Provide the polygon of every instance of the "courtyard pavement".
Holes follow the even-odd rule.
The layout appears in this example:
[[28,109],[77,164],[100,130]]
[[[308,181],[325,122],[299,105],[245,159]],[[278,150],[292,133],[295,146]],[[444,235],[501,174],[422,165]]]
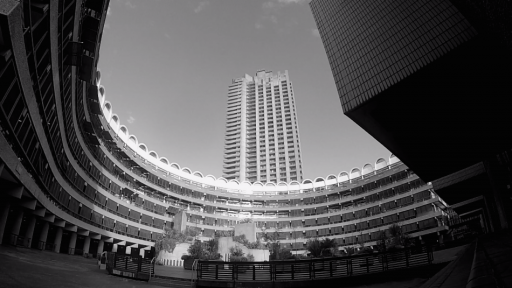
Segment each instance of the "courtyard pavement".
[[80,256],[74,256],[61,254],[45,251],[40,251],[31,249],[0,246],[0,288],[21,288],[30,287],[39,288],[72,287],[116,288],[119,287],[134,288],[143,287],[151,288],[162,287],[145,282],[133,280],[126,278],[108,275],[105,270],[99,270],[96,259],[87,259]]

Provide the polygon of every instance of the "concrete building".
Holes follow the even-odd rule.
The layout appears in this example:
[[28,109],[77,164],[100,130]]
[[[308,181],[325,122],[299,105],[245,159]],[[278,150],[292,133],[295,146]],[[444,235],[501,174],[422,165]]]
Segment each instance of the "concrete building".
[[270,71],[261,70],[256,72],[255,76],[246,75],[241,78],[233,79],[228,92],[226,128],[224,154],[223,177],[229,180],[256,182],[286,182],[303,180],[301,154],[299,132],[293,88],[287,72],[274,74]]
[[[422,181],[410,168],[393,155],[338,173],[312,179],[283,181],[276,175],[280,182],[243,182],[204,174],[179,165],[150,149],[121,123],[106,95],[97,66],[102,33],[109,1],[51,0],[46,4],[28,1],[4,1],[0,11],[0,128],[0,239],[2,243],[79,255],[113,251],[147,256],[165,226],[178,225],[200,230],[200,239],[210,238],[222,231],[232,230],[234,225],[249,217],[256,223],[256,236],[261,237],[262,232],[279,230],[282,246],[303,252],[306,241],[313,237],[332,237],[342,246],[352,246],[358,243],[375,244],[379,233],[393,223],[397,223],[412,236],[427,242],[436,242],[448,229],[450,213],[432,183]],[[272,115],[277,146],[275,159],[279,160],[279,132],[277,118],[277,96],[282,109],[283,127],[287,126],[287,114],[295,124],[291,85],[285,73],[275,76],[261,72],[254,82],[255,97],[263,94],[263,106],[257,104],[256,128],[260,119],[268,121],[268,95],[272,95]],[[298,141],[297,128],[292,126],[293,144]],[[284,146],[288,148],[288,131],[283,129]],[[180,210],[186,210],[185,217],[174,219]],[[265,118],[259,118],[259,107],[263,107]],[[272,162],[265,160],[265,168],[269,172]],[[441,189],[449,189],[451,182],[445,181]],[[265,141],[271,141],[266,128]],[[286,113],[286,98],[290,107]],[[269,93],[266,82],[271,83]]]
[[357,1],[311,0],[310,5],[328,57],[344,113],[408,165],[425,181],[431,181],[437,192],[461,213],[481,213],[487,218],[491,232],[509,228],[512,221],[512,174],[512,114],[509,109],[512,105],[512,58],[510,52],[512,48],[510,18],[512,7],[507,1],[465,1],[451,0],[427,1],[373,1],[369,3]]

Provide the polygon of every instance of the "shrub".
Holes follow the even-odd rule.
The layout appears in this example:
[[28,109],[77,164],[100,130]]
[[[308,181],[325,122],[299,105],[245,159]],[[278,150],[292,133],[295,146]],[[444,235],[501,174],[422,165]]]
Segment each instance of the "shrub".
[[248,258],[244,256],[231,256],[230,258],[230,262],[248,262]]
[[236,246],[232,247],[230,247],[230,255],[232,256],[236,256],[240,257],[244,256],[245,253],[244,253],[240,247]]
[[373,249],[370,247],[363,247],[363,248],[356,252],[355,251],[355,255],[374,254],[373,253]]
[[247,258],[248,262],[254,262],[255,260],[254,255],[250,253],[247,255]]
[[319,239],[315,238],[316,239],[310,239],[307,241],[306,248],[311,254],[312,257],[320,257],[323,248],[322,247],[321,242]]
[[195,259],[203,259],[205,254],[202,243],[200,241],[196,240],[188,249],[188,254]]
[[183,261],[191,259],[196,259],[192,256],[190,255],[182,255],[181,260],[185,260]]
[[163,250],[167,252],[172,253],[175,248],[177,244],[186,242],[187,238],[187,234],[180,231],[176,230],[169,227],[165,226],[163,232],[157,239],[155,245],[155,250],[156,254]]

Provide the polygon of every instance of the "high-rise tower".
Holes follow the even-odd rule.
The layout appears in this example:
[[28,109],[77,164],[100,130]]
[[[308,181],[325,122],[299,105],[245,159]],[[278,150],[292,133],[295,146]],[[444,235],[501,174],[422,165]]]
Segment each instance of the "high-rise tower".
[[255,77],[246,74],[243,78],[233,79],[228,91],[227,111],[223,173],[223,177],[229,180],[233,179],[252,182],[276,182],[302,181],[303,176],[298,125],[292,84],[289,79],[288,72],[274,74],[270,71],[261,70],[256,72]]

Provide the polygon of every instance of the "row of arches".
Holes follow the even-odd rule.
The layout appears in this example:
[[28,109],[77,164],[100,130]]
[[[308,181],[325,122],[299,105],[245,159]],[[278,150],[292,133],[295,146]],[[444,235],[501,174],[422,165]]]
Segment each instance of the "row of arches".
[[112,104],[105,99],[105,87],[98,85],[99,99],[102,109],[103,115],[114,132],[133,150],[150,162],[168,172],[198,183],[211,186],[215,186],[221,189],[227,189],[243,191],[290,191],[307,189],[336,184],[349,181],[374,174],[376,172],[400,161],[395,155],[391,154],[388,159],[382,158],[377,159],[374,164],[368,163],[364,164],[361,168],[355,167],[349,171],[343,171],[337,174],[331,174],[324,177],[317,177],[313,179],[306,179],[301,182],[296,181],[273,183],[256,182],[252,183],[247,181],[228,180],[223,177],[216,177],[212,175],[205,175],[198,171],[193,171],[187,167],[182,167],[177,163],[171,162],[165,157],[160,157],[156,151],[149,150],[146,144],[139,142],[136,136],[129,133],[128,127],[121,124],[119,116],[113,112]]

